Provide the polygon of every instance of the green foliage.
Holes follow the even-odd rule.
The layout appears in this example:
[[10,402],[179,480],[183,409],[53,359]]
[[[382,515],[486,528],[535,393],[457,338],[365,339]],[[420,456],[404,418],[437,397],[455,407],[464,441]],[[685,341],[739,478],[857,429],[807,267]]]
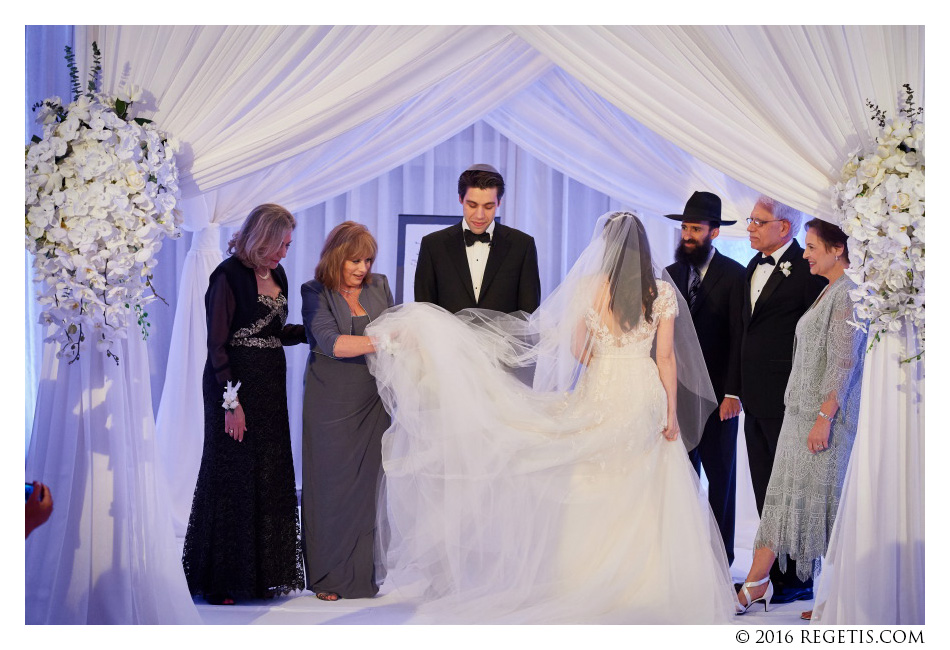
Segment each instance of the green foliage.
[[72,101],[78,100],[81,90],[79,80],[78,70],[75,63],[75,56],[70,46],[66,45],[65,48],[65,56],[67,63],[67,67],[69,71],[70,75],[72,95],[73,95]]
[[904,104],[900,109],[900,113],[904,115],[910,120],[912,124],[916,124],[918,117],[923,114],[923,107],[914,108],[915,104],[913,99],[914,95],[914,91],[910,85],[905,83],[903,87],[905,91],[906,98]]
[[87,85],[87,98],[94,99],[95,92],[99,92],[101,68],[101,53],[95,41],[92,42],[93,60],[93,64]]

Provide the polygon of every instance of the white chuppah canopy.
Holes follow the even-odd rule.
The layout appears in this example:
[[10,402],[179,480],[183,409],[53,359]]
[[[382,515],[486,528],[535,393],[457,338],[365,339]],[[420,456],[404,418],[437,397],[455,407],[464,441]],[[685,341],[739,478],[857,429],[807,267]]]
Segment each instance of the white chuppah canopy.
[[398,166],[480,118],[552,166],[650,215],[681,208],[685,187],[705,187],[721,193],[729,206],[750,193],[741,183],[817,216],[830,218],[829,188],[847,154],[871,137],[863,100],[871,98],[892,113],[899,85],[911,82],[923,102],[923,27],[892,26],[826,27],[209,27],[77,26],[75,48],[82,72],[93,39],[103,51],[103,89],[113,92],[130,80],[150,93],[143,115],[186,143],[183,172],[185,228],[196,233],[182,275],[167,374],[157,427],[159,446],[179,459],[175,487],[190,500],[199,459],[182,463],[181,449],[201,450],[201,374],[205,338],[203,300],[208,274],[221,258],[216,229],[239,223],[255,204],[272,200],[295,210],[311,206]]

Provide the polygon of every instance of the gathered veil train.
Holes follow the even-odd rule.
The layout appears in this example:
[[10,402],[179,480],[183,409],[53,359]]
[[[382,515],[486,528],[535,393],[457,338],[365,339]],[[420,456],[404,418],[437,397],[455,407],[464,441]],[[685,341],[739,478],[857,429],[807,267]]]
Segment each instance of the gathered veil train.
[[[367,329],[380,350],[368,360],[393,423],[383,438],[384,477],[380,488],[379,559],[387,589],[418,605],[417,620],[448,623],[727,623],[734,614],[736,600],[723,545],[703,491],[687,457],[716,401],[684,300],[653,264],[641,222],[631,213],[611,213],[598,219],[591,241],[561,285],[530,315],[508,315],[477,309],[454,315],[429,304],[407,304],[390,309]],[[671,442],[661,434],[667,423],[667,398],[655,362],[658,329],[666,321],[673,321],[677,410],[682,437]]]

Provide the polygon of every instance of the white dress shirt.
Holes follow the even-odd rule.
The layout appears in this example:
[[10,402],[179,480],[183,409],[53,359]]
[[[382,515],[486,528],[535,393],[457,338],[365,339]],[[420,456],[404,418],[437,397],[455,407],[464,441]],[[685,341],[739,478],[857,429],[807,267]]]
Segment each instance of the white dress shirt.
[[[488,257],[490,252],[490,244],[483,242],[477,241],[471,246],[466,246],[466,252],[470,271],[473,283],[473,288],[476,301],[478,301]],[[493,231],[496,223],[493,219],[485,231],[493,237]],[[471,230],[463,218],[462,224],[463,230]]]
[[[713,246],[706,260],[702,266],[697,268],[699,273],[701,282],[704,280],[712,259],[717,252]],[[692,273],[692,267],[691,270]]]
[[[757,264],[752,276],[750,283],[750,293],[751,311],[754,311],[755,305],[759,296],[772,273],[779,271],[778,265],[781,258],[790,246],[793,240],[791,239],[770,255],[775,261],[775,265],[763,264]],[[758,260],[761,257],[766,257],[760,253],[754,259]]]

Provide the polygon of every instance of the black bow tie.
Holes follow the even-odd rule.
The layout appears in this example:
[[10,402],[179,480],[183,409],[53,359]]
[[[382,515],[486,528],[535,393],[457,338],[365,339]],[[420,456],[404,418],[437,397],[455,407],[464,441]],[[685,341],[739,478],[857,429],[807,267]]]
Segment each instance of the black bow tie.
[[477,241],[489,244],[491,243],[491,236],[487,231],[480,234],[475,234],[470,230],[466,229],[462,231],[466,246],[472,246]]
[[766,264],[775,265],[775,260],[770,256],[760,256],[757,261],[757,264],[761,265],[762,264]]

